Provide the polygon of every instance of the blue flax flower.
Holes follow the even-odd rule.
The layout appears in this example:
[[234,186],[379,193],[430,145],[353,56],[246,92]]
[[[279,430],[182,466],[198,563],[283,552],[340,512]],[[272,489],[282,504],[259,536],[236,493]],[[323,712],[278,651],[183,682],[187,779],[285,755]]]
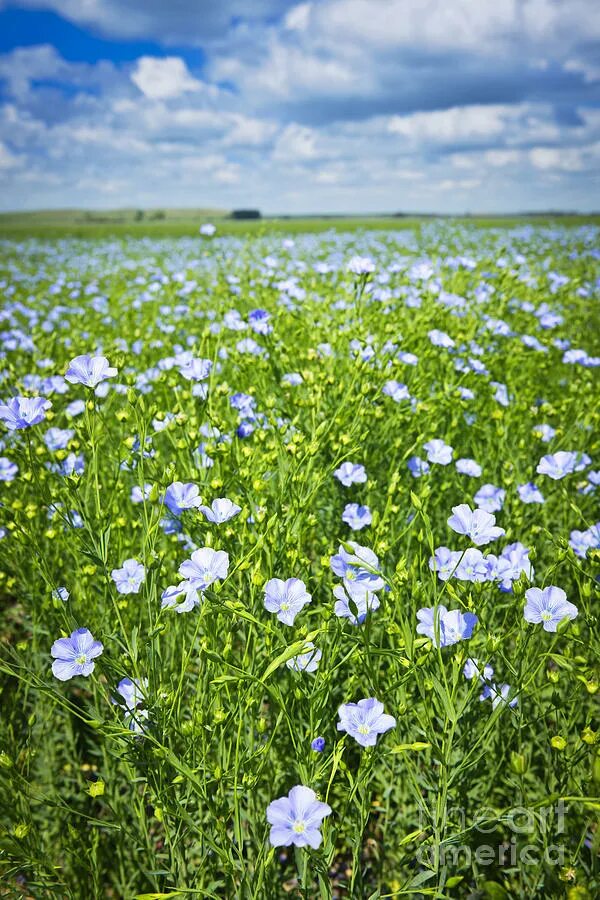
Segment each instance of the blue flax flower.
[[178,572],[185,579],[189,581],[193,588],[199,591],[203,591],[214,583],[226,578],[228,573],[229,557],[225,551],[217,551],[208,547],[195,550],[191,555],[191,559],[183,562],[180,566]]
[[351,503],[346,505],[342,515],[342,520],[353,530],[360,530],[371,524],[372,516],[369,507],[365,505],[360,505],[356,503]]
[[210,507],[203,505],[198,507],[208,521],[217,524],[223,523],[236,516],[241,511],[241,507],[237,505],[227,498],[218,498],[213,500]]
[[104,649],[102,643],[94,639],[90,631],[84,627],[71,632],[70,637],[56,640],[53,644],[51,650],[51,655],[54,659],[52,666],[52,671],[55,677],[63,682],[79,675],[88,676],[93,672],[95,666],[94,659],[101,655]]
[[453,453],[453,448],[440,439],[432,439],[424,444],[424,448],[427,452],[427,458],[429,462],[442,465],[448,465],[452,461]]
[[120,594],[133,594],[138,593],[145,579],[146,571],[144,566],[135,559],[129,559],[123,562],[122,568],[112,570],[111,576]]
[[490,543],[505,533],[504,529],[495,525],[495,516],[482,509],[471,510],[467,504],[461,504],[452,508],[453,515],[448,518],[448,524],[456,533],[466,535],[478,546]]
[[338,553],[330,558],[331,569],[336,575],[343,578],[346,591],[353,597],[366,591],[377,591],[384,587],[385,582],[379,572],[379,561],[377,555],[371,550],[353,541],[349,541],[346,545],[351,547],[354,552],[350,553],[343,546],[339,547]]
[[585,454],[572,451],[559,451],[555,453],[543,456],[540,461],[536,469],[537,473],[546,475],[554,480],[559,480],[568,475],[574,472],[583,470],[591,461],[589,457]]
[[66,380],[73,384],[81,384],[87,387],[94,388],[99,384],[106,379],[117,375],[117,369],[110,366],[108,360],[102,356],[93,356],[87,354],[76,357],[72,359],[64,376]]
[[333,594],[336,599],[334,610],[336,616],[348,619],[352,625],[360,625],[365,621],[368,613],[376,610],[380,607],[380,602],[376,594],[368,590],[361,591],[357,591],[349,595],[342,585],[336,585],[333,590]]
[[269,611],[277,614],[277,618],[282,624],[293,625],[295,618],[307,603],[311,602],[311,595],[307,592],[305,583],[301,580],[296,578],[290,578],[285,581],[278,578],[272,578],[265,585],[264,607]]
[[184,483],[177,481],[168,486],[165,495],[164,502],[173,515],[178,516],[185,510],[200,507],[202,500],[199,494],[199,489],[197,485],[193,483]]
[[331,807],[327,804],[317,800],[315,792],[306,786],[298,785],[291,789],[287,797],[282,797],[271,802],[267,808],[267,820],[271,827],[269,839],[273,847],[294,845],[300,847],[309,846],[316,850],[320,845],[322,840],[320,829],[323,819],[332,813]]
[[291,669],[297,672],[303,672],[312,673],[316,671],[322,656],[322,651],[316,648],[311,641],[306,642],[304,651],[300,654],[286,661],[286,666]]
[[524,617],[527,622],[534,624],[543,623],[543,629],[548,632],[556,632],[558,624],[565,618],[572,619],[576,618],[578,614],[577,606],[567,600],[565,591],[555,586],[549,586],[542,590],[535,587],[528,589],[525,593],[526,602],[524,610]]
[[378,735],[382,734],[395,727],[396,721],[394,717],[384,713],[384,705],[375,698],[366,698],[354,703],[343,704],[338,710],[339,718],[336,729],[347,732],[351,736],[363,747],[375,746]]
[[437,608],[437,615],[434,607],[420,609],[417,613],[417,618],[420,622],[417,626],[417,633],[427,636],[435,646],[443,647],[452,645],[462,640],[469,639],[478,620],[476,615],[468,612],[464,614],[458,610],[448,610],[445,606],[440,604]]
[[9,400],[7,404],[0,404],[0,420],[4,422],[7,428],[11,431],[24,429],[38,424],[43,421],[45,417],[45,412],[52,406],[52,402],[42,397],[29,398],[18,396]]
[[334,476],[346,487],[359,483],[365,483],[367,480],[367,475],[364,466],[360,464],[356,464],[349,462],[345,462],[334,472]]

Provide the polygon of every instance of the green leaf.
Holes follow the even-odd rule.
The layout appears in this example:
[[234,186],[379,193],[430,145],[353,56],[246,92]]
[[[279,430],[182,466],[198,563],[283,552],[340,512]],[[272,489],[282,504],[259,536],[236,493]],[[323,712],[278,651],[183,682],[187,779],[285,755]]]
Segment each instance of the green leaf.
[[272,661],[267,667],[260,681],[264,683],[268,677],[276,671],[279,667],[290,659],[309,649],[305,646],[310,642],[319,634],[318,629],[300,640],[295,642],[289,646]]

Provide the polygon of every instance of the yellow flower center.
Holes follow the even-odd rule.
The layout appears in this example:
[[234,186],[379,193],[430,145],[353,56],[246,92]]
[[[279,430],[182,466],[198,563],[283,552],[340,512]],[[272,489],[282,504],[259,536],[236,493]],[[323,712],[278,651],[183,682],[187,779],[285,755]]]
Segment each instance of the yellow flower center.
[[293,831],[298,834],[303,834],[306,828],[305,823],[302,821],[296,821],[293,825]]
[[84,665],[86,662],[86,655],[83,653],[76,658],[76,663],[80,665]]
[[363,724],[358,726],[358,732],[363,735],[368,735],[370,732],[370,728],[367,724]]

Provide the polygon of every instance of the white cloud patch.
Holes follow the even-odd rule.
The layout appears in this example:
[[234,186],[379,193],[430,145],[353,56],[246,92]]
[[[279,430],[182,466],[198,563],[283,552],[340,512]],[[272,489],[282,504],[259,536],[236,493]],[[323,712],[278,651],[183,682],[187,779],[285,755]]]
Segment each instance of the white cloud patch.
[[146,56],[139,59],[131,75],[131,80],[147,98],[162,100],[178,97],[187,92],[202,90],[202,83],[192,77],[184,61],[177,57],[152,57]]

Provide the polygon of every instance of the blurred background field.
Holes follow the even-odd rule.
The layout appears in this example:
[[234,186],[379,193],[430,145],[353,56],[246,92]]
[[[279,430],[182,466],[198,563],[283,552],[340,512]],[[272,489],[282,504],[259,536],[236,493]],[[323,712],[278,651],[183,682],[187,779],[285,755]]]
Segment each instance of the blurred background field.
[[[244,235],[316,233],[333,229],[337,231],[418,229],[422,223],[450,218],[436,215],[429,216],[405,214],[373,216],[310,215],[302,216],[266,216],[236,219],[231,211],[206,208],[174,208],[137,210],[133,208],[108,210],[57,209],[0,213],[0,238],[19,239],[28,237],[51,238],[73,237],[90,238],[103,238],[111,236],[166,237],[196,236],[200,226],[206,222],[213,222],[221,235]],[[585,215],[548,212],[547,213],[504,216],[495,215],[451,217],[453,222],[486,227],[510,227],[529,222],[540,225],[576,226],[600,223],[600,214]]]

